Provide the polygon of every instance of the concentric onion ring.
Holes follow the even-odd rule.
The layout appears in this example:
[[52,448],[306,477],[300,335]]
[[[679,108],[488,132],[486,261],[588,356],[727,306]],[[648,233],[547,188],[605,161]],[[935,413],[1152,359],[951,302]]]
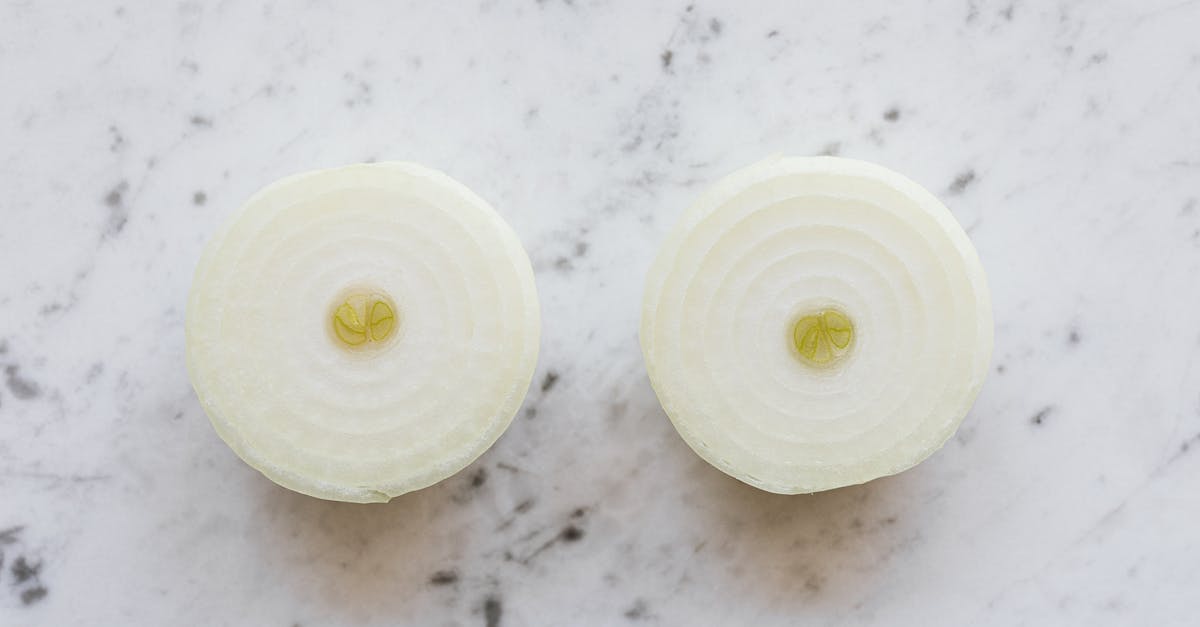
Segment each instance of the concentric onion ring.
[[945,206],[918,184],[886,168],[853,159],[818,158],[774,158],[739,171],[717,184],[687,211],[667,239],[649,273],[644,298],[640,338],[650,380],[666,412],[685,441],[705,460],[735,478],[768,491],[789,494],[813,492],[861,483],[905,470],[930,456],[953,434],[975,400],[988,371],[993,342],[993,326],[989,294],[980,260],[966,234]]
[[530,261],[513,231],[485,201],[443,174],[413,163],[379,163],[312,172],[285,178],[258,192],[206,247],[195,274],[187,310],[187,359],[193,386],[216,431],[242,459],[279,484],[302,493],[333,500],[373,503],[435,483],[463,469],[492,445],[513,419],[531,382],[539,346],[539,309]]

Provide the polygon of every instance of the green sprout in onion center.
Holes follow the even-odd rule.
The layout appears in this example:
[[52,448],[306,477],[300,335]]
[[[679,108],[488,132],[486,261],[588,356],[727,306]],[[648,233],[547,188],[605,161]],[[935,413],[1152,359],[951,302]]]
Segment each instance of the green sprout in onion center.
[[364,293],[360,292],[350,294],[334,307],[331,316],[333,335],[347,348],[359,348],[381,344],[393,335],[396,325],[395,307],[384,295],[371,292]]
[[827,366],[847,354],[854,340],[854,327],[849,317],[837,310],[825,309],[799,318],[794,325],[792,337],[796,351],[803,360],[814,366]]

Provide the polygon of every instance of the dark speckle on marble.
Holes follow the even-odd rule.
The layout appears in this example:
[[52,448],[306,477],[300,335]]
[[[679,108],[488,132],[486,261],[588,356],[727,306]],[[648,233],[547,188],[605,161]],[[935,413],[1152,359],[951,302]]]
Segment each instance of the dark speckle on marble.
[[883,115],[883,119],[889,122],[897,122],[900,118],[901,114],[898,108],[892,107],[886,111]]
[[645,600],[641,599],[635,599],[634,603],[622,614],[629,620],[634,621],[642,619],[646,617],[648,612],[648,606]]
[[370,83],[357,77],[352,73],[348,72],[343,75],[344,81],[350,85],[353,93],[344,103],[347,108],[354,108],[361,105],[370,105],[372,102],[372,87]]
[[127,181],[122,181],[115,186],[105,195],[104,202],[108,207],[113,208],[120,206],[123,201],[123,195],[128,187]]
[[1007,21],[1012,21],[1014,13],[1014,5],[1010,4],[999,12],[999,15]]
[[0,545],[8,545],[17,542],[18,538],[24,527],[19,525],[5,529],[0,532]]
[[123,180],[109,190],[105,195],[103,200],[109,212],[108,219],[105,230],[105,236],[115,236],[121,233],[128,221],[129,211],[124,202],[124,196],[128,189],[128,182]]
[[674,53],[668,49],[663,51],[660,55],[660,59],[661,65],[664,71],[668,71],[672,63]]
[[489,475],[486,468],[480,467],[465,473],[453,494],[449,497],[456,503],[461,504],[467,504],[474,498],[484,493],[484,487],[488,481]]
[[9,346],[7,340],[0,340],[0,355],[3,355],[7,353],[9,349]]
[[503,612],[502,602],[498,596],[489,596],[484,600],[483,610],[485,622],[485,627],[498,627],[501,623]]
[[1030,420],[1031,424],[1038,425],[1042,425],[1054,411],[1054,406],[1046,406],[1034,414]]
[[[559,532],[545,540],[534,549],[518,560],[522,565],[528,565],[536,558],[560,542],[574,543],[584,539],[585,532],[581,526],[583,517],[588,509],[581,507],[574,510],[570,516],[570,521]],[[522,541],[531,539],[538,536],[545,538],[544,529],[540,529],[531,532],[521,539]],[[502,529],[507,527],[508,523],[501,525]]]
[[457,572],[453,570],[442,570],[434,573],[429,579],[429,583],[436,586],[444,586],[453,584],[459,581],[459,576]]
[[709,22],[709,28],[711,32],[715,35],[720,35],[723,30],[723,23],[716,18],[712,18]]
[[997,365],[996,370],[998,374],[1004,374],[1006,371],[1006,367],[1004,364],[1001,364]]
[[523,514],[529,512],[533,507],[536,501],[533,499],[526,499],[515,506],[514,512],[518,514]]
[[194,205],[201,206],[205,204],[207,200],[207,195],[203,190],[199,190],[194,192],[192,197],[192,201]]
[[778,30],[771,30],[766,34],[766,38],[768,38],[768,39],[777,37],[780,33]]
[[41,568],[41,563],[34,564],[30,564],[24,556],[19,556],[13,563],[11,569],[11,573],[18,585],[38,576]]
[[948,188],[949,193],[957,195],[962,193],[976,181],[977,176],[974,170],[968,169],[956,176]]
[[48,593],[47,589],[41,585],[37,585],[23,591],[20,596],[21,600],[24,605],[31,605],[43,599]]
[[885,144],[882,132],[878,127],[874,127],[868,132],[867,137],[871,142],[877,146],[882,146]]
[[626,414],[628,407],[628,401],[626,400],[617,401],[611,402],[608,407],[607,418],[610,423],[614,423],[620,421]]
[[823,588],[826,580],[825,577],[819,574],[812,574],[807,577],[804,583],[804,588],[809,592],[815,594],[820,592]]
[[5,367],[5,371],[6,385],[15,397],[22,400],[29,400],[37,397],[41,394],[40,386],[35,382],[20,376],[19,367],[15,365],[10,365]]
[[94,382],[104,371],[104,363],[100,362],[96,362],[90,367],[85,376],[85,380],[88,384]]
[[818,155],[825,156],[837,156],[840,154],[842,146],[840,142],[830,142],[823,147],[818,153]]
[[1071,329],[1068,334],[1067,339],[1067,343],[1072,346],[1080,344],[1081,338],[1079,331],[1076,329]]
[[470,484],[471,488],[479,488],[485,484],[488,478],[487,472],[485,468],[479,468],[476,472],[471,475]]
[[641,146],[644,141],[644,137],[640,134],[637,134],[626,142],[620,146],[623,152],[630,153],[636,151]]
[[119,129],[114,125],[109,127],[110,140],[109,149],[111,153],[116,153],[122,150],[126,142],[125,138]]
[[195,127],[206,128],[211,127],[213,123],[212,119],[201,115],[194,115],[189,118],[190,124]]
[[1100,51],[1093,54],[1088,58],[1087,65],[1098,65],[1103,63],[1107,61],[1108,57],[1108,53],[1105,51]]
[[541,385],[541,391],[544,393],[549,392],[556,384],[559,379],[559,375],[556,371],[550,370],[546,374]]

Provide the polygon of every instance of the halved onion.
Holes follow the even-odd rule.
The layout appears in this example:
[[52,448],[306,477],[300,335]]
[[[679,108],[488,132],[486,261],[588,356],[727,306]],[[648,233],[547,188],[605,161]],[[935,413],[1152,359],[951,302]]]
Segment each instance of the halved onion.
[[883,167],[852,159],[820,158],[774,158],[738,171],[717,184],[687,211],[667,239],[649,273],[644,298],[640,338],[650,380],[664,408],[681,436],[705,460],[735,478],[773,493],[807,493],[860,483],[907,469],[933,454],[955,431],[977,396],[987,372],[994,338],[989,292],[977,253],[955,218],[934,196],[914,182]]
[[244,460],[277,483],[302,493],[333,500],[375,503],[435,483],[459,471],[488,449],[511,422],[531,382],[539,346],[539,309],[530,262],[515,234],[486,202],[446,175],[412,163],[379,163],[305,173],[281,180],[258,192],[206,247],[194,277],[187,311],[187,360],[192,383],[219,436]]

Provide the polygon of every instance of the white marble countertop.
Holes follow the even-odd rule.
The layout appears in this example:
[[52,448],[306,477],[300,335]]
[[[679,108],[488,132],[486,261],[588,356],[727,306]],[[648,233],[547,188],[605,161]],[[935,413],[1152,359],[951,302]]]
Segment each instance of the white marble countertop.
[[[0,625],[967,625],[1195,625],[1200,618],[1200,32],[1200,2],[1175,0],[777,3],[554,0],[474,3],[14,2],[0,9]],[[377,158],[417,160],[448,172],[494,204],[519,234],[533,259],[545,319],[540,365],[524,409],[498,444],[463,474],[378,507],[323,502],[278,488],[237,459],[214,433],[191,391],[183,363],[182,315],[192,270],[204,240],[254,189],[291,172]],[[635,338],[642,276],[666,230],[703,186],[734,169],[774,153],[853,155],[897,168],[941,195],[971,233],[990,276],[998,327],[994,371],[961,431],[938,455],[903,475],[814,496],[783,497],[756,491],[708,467],[676,436],[649,387]]]

